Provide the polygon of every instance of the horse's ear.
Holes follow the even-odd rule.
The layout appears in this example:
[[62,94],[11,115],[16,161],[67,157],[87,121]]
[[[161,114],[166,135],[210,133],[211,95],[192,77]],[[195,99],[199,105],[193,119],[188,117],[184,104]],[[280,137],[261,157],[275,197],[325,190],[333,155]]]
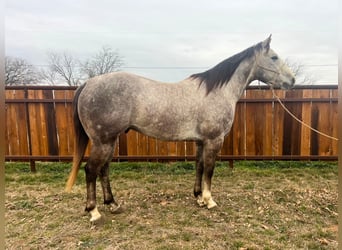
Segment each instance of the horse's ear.
[[266,51],[267,53],[270,48],[270,44],[272,35],[271,33],[270,35],[267,39],[262,42],[262,45],[263,49],[267,50]]

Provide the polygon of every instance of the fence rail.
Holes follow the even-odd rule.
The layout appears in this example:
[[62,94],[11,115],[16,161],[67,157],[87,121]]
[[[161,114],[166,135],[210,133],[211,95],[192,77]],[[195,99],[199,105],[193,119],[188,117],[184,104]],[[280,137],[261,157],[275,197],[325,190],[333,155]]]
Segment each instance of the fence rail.
[[[312,131],[296,121],[282,109],[279,103],[274,99],[271,90],[259,87],[250,87],[245,91],[243,96],[237,105],[234,124],[230,133],[226,138],[219,156],[221,160],[247,159],[320,160],[337,160],[338,149],[336,141],[323,137]],[[72,127],[72,103],[75,87],[37,86],[6,87],[6,119],[6,160],[17,160],[30,161],[39,160],[68,161],[72,159],[74,136]],[[302,86],[290,91],[276,90],[277,94],[291,112],[304,122],[312,127],[337,138],[337,98],[338,94],[337,86],[333,86]],[[113,156],[113,161],[128,160],[147,160],[151,161],[178,160],[194,160],[195,148],[194,142],[163,142],[131,130],[126,134],[120,136],[118,146]],[[86,157],[90,154],[87,148]]]

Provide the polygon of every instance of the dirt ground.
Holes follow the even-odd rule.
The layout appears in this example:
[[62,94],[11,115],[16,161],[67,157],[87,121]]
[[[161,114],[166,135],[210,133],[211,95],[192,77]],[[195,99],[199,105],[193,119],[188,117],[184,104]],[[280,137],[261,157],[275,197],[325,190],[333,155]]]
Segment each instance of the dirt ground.
[[112,214],[102,203],[102,192],[98,184],[98,199],[99,209],[105,218],[99,223],[95,224],[89,223],[89,215],[83,212],[85,204],[85,193],[84,172],[80,171],[78,180],[71,193],[64,193],[64,186],[71,164],[61,163],[38,163],[38,173],[30,174],[28,165],[21,163],[6,163],[6,199],[5,203],[6,249],[241,249],[337,249],[337,163],[284,163],[264,162],[260,163],[236,162],[233,172],[223,162],[216,168],[212,188],[214,200],[220,205],[212,210],[200,208],[192,194],[194,179],[194,171],[193,164],[187,163],[160,164],[144,163],[132,163],[114,164],[111,168],[111,184],[117,200],[124,207],[120,213]]

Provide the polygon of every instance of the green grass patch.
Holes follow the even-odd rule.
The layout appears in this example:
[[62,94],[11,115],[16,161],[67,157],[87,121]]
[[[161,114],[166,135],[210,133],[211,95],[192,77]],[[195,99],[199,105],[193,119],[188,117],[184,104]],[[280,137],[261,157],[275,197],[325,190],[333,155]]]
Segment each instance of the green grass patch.
[[64,188],[72,163],[58,163],[36,162],[37,173],[31,173],[29,163],[6,163],[5,168],[6,191],[5,196],[6,249],[15,249],[25,247],[29,249],[49,249],[53,248],[70,249],[249,249],[337,249],[337,182],[338,168],[336,162],[247,161],[236,161],[232,171],[227,162],[217,162],[212,184],[213,197],[219,206],[212,210],[198,207],[192,193],[195,176],[195,162],[154,163],[144,162],[133,162],[111,163],[110,170],[111,186],[118,202],[123,203],[123,212],[119,214],[112,214],[102,204],[102,191],[98,181],[97,198],[100,211],[105,218],[103,224],[95,225],[89,223],[89,216],[83,213],[86,195],[84,170],[81,166],[76,184],[71,193],[65,193]]

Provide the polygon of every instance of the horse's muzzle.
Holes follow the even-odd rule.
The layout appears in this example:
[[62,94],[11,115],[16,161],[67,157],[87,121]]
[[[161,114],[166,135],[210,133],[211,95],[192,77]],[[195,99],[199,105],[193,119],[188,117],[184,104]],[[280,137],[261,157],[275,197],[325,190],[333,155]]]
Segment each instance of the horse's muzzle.
[[290,81],[291,82],[283,82],[282,87],[280,88],[288,90],[293,88],[295,83],[295,79],[293,76]]

